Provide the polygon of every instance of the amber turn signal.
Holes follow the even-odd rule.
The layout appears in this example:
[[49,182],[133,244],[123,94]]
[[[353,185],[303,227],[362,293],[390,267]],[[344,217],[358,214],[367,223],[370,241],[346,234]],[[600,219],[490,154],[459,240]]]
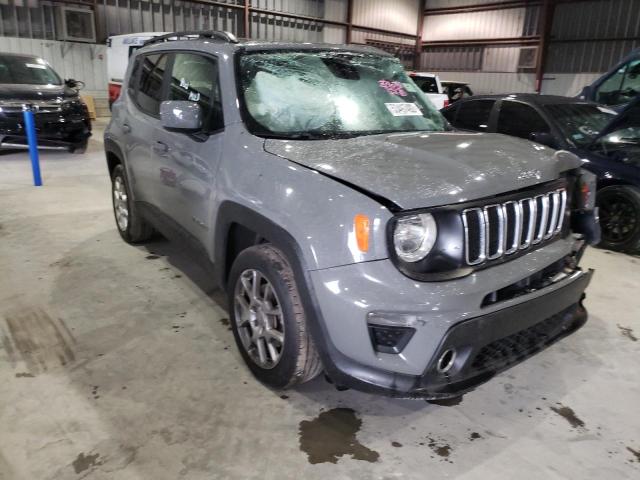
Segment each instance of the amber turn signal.
[[354,218],[354,224],[357,243],[358,248],[362,252],[367,252],[369,248],[369,235],[370,225],[369,218],[365,215],[361,214],[357,214]]

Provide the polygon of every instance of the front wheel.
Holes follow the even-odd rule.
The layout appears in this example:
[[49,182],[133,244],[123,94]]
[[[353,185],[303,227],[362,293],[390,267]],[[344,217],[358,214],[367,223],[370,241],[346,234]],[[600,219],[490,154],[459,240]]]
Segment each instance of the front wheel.
[[640,246],[640,191],[635,187],[623,185],[617,185],[604,188],[597,193],[597,204],[599,208],[600,223],[602,232],[602,239],[598,247],[624,252],[632,252]]
[[233,332],[237,345],[246,364],[258,380],[273,388],[282,389],[310,380],[319,374],[323,368],[309,332],[307,321],[292,270],[284,254],[269,243],[248,248],[240,253],[231,269],[228,287],[229,305]]

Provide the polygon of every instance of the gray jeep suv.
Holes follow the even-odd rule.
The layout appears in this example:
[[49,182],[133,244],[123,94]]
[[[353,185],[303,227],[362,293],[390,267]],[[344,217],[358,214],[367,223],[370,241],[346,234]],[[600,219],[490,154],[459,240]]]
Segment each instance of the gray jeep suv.
[[584,248],[599,232],[593,205],[593,177],[579,169],[580,161],[571,154],[507,136],[453,131],[391,55],[366,46],[241,42],[225,32],[179,32],[152,39],[132,57],[121,96],[113,105],[113,117],[105,133],[106,157],[112,181],[115,219],[122,238],[129,243],[144,242],[156,231],[183,244],[185,249],[212,265],[217,282],[226,289],[234,338],[247,365],[262,383],[280,389],[309,380],[322,372],[337,386],[404,397],[443,398],[460,395],[579,328],[587,319],[581,301],[592,274],[577,267]]

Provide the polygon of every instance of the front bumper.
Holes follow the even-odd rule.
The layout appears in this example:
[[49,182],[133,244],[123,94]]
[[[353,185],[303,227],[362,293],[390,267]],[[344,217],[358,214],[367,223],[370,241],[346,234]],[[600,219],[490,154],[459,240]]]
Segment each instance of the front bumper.
[[[459,396],[487,381],[497,374],[530,357],[580,328],[587,321],[587,313],[582,304],[585,289],[591,280],[592,271],[578,274],[575,279],[560,289],[526,302],[485,315],[460,322],[449,329],[432,358],[424,374],[416,376],[390,372],[361,365],[340,354],[334,358],[329,374],[333,382],[341,386],[351,387],[364,391],[406,398],[413,397],[433,399]],[[445,373],[438,372],[438,361],[445,352],[453,349],[457,353],[451,369]]]
[[[39,148],[67,149],[81,144],[91,136],[91,124],[88,116],[78,112],[35,112],[34,117]],[[22,113],[18,112],[5,113],[3,111],[0,115],[0,148],[28,148]]]
[[[318,326],[313,333],[327,373],[331,380],[338,385],[370,392],[402,397],[443,398],[457,396],[470,390],[502,371],[531,356],[582,326],[586,320],[586,312],[580,303],[592,274],[577,269],[569,276],[547,287],[489,306],[481,306],[482,297],[490,290],[503,287],[548,264],[572,253],[572,241],[560,240],[523,257],[455,281],[428,283],[419,283],[394,274],[388,262],[373,262],[341,268],[334,272],[326,271],[311,272],[313,288],[317,302],[313,315]],[[367,310],[393,310],[422,311],[426,320],[400,355],[375,352],[368,334],[365,319]],[[438,359],[450,348],[457,353],[452,367],[444,374],[437,370]]]

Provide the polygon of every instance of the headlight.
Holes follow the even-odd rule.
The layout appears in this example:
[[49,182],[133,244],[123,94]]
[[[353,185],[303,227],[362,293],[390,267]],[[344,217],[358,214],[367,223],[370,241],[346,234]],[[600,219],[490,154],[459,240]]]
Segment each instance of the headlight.
[[396,253],[401,260],[408,262],[416,262],[421,260],[426,257],[433,247],[435,243],[437,235],[437,225],[432,215],[427,213],[402,217],[397,221],[393,235],[394,248]]

